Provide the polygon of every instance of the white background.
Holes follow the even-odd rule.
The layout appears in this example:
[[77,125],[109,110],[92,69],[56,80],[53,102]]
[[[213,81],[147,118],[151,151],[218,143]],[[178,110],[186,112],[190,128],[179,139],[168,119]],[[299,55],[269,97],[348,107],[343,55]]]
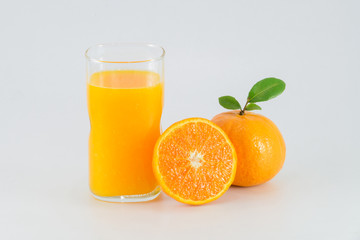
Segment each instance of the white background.
[[[193,239],[360,239],[360,183],[359,126],[360,26],[360,2],[355,0],[269,1],[161,1],[157,0],[137,1],[78,1],[74,0],[56,1],[2,1],[0,8],[0,127],[0,239]],[[87,141],[89,126],[86,105],[84,52],[88,46],[98,43],[115,41],[150,42],[162,45],[166,50],[166,91],[163,124],[164,129],[177,120],[196,116],[210,118],[224,110],[216,103],[220,95],[233,95],[244,101],[251,86],[263,77],[273,76],[286,80],[287,88],[280,97],[262,104],[263,114],[273,120],[282,132],[287,144],[287,157],[282,171],[272,180],[264,185],[248,188],[233,187],[220,199],[210,204],[198,207],[184,205],[162,194],[156,201],[133,204],[114,204],[97,201],[90,196],[87,181]]]

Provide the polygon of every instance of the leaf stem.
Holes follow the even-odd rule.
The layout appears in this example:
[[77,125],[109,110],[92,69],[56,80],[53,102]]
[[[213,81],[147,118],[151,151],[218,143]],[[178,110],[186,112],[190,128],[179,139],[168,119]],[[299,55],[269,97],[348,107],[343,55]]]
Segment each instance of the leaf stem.
[[244,109],[240,109],[240,113],[238,114],[243,115],[244,115],[245,111],[246,108],[249,102],[249,99],[247,99],[246,103],[243,108]]

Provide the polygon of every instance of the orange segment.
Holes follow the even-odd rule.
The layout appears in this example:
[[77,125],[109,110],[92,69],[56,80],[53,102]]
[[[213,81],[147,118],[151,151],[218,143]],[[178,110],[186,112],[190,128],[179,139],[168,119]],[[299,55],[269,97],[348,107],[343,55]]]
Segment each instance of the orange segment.
[[215,200],[225,193],[234,180],[236,168],[236,153],[234,147],[225,133],[222,129],[207,119],[199,118],[189,118],[176,123],[169,127],[159,138],[155,146],[153,164],[154,173],[160,185],[165,193],[177,200],[184,203],[196,205],[203,204]]

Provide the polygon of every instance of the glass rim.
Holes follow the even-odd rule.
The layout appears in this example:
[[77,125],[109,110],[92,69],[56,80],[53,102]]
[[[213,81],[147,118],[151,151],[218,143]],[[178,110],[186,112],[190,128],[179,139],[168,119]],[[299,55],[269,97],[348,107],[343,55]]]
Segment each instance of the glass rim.
[[[165,49],[161,46],[156,44],[143,42],[111,42],[107,43],[103,43],[97,44],[91,46],[85,51],[85,55],[86,59],[93,62],[106,63],[139,63],[156,61],[161,60],[164,58],[165,54]],[[89,51],[97,47],[107,46],[116,45],[125,45],[127,44],[136,45],[157,48],[161,50],[161,54],[159,56],[155,57],[151,57],[147,59],[142,60],[126,61],[112,61],[102,60],[98,58],[89,56]]]

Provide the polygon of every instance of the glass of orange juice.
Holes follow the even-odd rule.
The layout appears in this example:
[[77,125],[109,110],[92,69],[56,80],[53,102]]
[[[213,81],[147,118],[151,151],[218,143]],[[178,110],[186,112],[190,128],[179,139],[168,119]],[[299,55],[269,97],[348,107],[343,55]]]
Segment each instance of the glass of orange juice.
[[152,200],[159,195],[160,189],[153,174],[152,165],[153,149],[156,141],[160,134],[160,123],[163,105],[164,81],[164,49],[158,45],[138,43],[111,43],[109,44],[101,44],[91,47],[86,51],[87,67],[87,92],[88,110],[91,126],[89,140],[89,175],[90,189],[93,196],[98,199],[111,202],[136,202]]

